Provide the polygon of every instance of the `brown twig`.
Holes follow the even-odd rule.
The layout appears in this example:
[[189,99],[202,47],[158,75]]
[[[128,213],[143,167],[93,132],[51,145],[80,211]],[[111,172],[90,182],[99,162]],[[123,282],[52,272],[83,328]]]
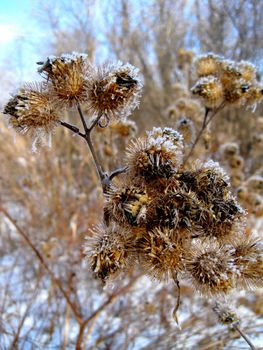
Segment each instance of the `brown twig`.
[[78,127],[75,126],[63,121],[59,121],[61,125],[65,127],[73,132],[78,135],[84,138],[85,136],[85,134],[81,133]]
[[71,300],[68,294],[64,289],[60,281],[54,274],[47,264],[44,258],[40,252],[28,236],[20,226],[18,225],[16,220],[2,207],[0,207],[0,211],[13,225],[16,229],[17,233],[19,233],[23,238],[34,253],[38,259],[40,263],[48,273],[55,284],[65,299],[76,319],[81,325],[82,320],[83,321],[79,312],[76,307]]
[[256,349],[249,339],[248,338],[238,326],[237,324],[233,324],[233,328],[239,333],[241,337],[245,340],[252,350],[256,350]]
[[93,321],[105,308],[116,300],[119,296],[124,294],[127,293],[134,284],[138,279],[141,276],[139,275],[135,277],[127,284],[127,285],[116,292],[114,294],[110,295],[108,299],[96,310],[86,319],[83,321],[80,327],[76,345],[76,350],[82,350],[82,343],[86,327],[87,327],[89,323]]
[[217,114],[224,106],[224,104],[221,104],[218,108],[214,109],[211,115],[209,116],[210,109],[206,109],[204,118],[201,129],[200,130],[196,137],[196,138],[189,152],[184,160],[183,164],[182,166],[184,167],[188,160],[191,156],[193,154],[194,150],[202,135],[206,128],[212,120]]
[[177,316],[177,312],[180,306],[180,285],[177,274],[174,272],[173,271],[172,276],[173,280],[177,288],[177,299],[176,304],[173,310],[173,317],[179,327],[178,317]]

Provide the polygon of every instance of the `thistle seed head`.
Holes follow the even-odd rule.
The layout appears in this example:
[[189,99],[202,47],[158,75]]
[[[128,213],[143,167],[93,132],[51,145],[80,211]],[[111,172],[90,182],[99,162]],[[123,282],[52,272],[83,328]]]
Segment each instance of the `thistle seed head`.
[[203,99],[204,103],[204,104],[207,108],[214,109],[219,107],[223,103],[224,99],[224,91],[223,86],[221,82],[217,77],[210,75],[199,79],[195,85],[193,86],[191,90],[193,94],[198,96]]
[[109,64],[98,67],[92,69],[88,85],[87,94],[87,109],[91,114],[100,115],[98,114],[105,115],[109,118],[113,117],[119,119],[126,117],[139,105],[139,100],[141,96],[142,84],[138,73],[138,69],[129,64],[123,64],[121,61],[116,64]]
[[205,55],[201,55],[196,58],[194,62],[194,68],[198,78],[211,75],[216,75],[218,71],[222,58],[219,56],[210,53]]
[[109,278],[114,276],[126,267],[129,257],[129,253],[132,249],[132,241],[130,232],[126,229],[125,231],[117,225],[113,225],[106,227],[103,223],[91,231],[93,237],[88,237],[85,245],[84,246],[84,253],[91,269],[96,277],[100,278],[104,283]]
[[233,248],[224,245],[220,245],[214,241],[207,241],[202,243],[200,242],[194,243],[190,254],[186,259],[186,269],[195,288],[204,295],[212,296],[211,295],[228,293],[234,286],[234,280],[233,275],[235,271],[234,260],[232,256]]
[[164,178],[166,179],[170,178],[181,165],[183,156],[183,138],[178,132],[170,128],[154,128],[152,131],[147,133],[147,137],[144,139],[139,139],[131,144],[128,148],[127,152],[126,161],[129,170],[128,171],[131,178],[137,178],[137,181],[141,179],[144,183],[148,183],[153,180]]
[[48,57],[47,59],[38,70],[39,72],[43,74],[48,82],[51,82],[52,90],[54,95],[62,107],[70,107],[86,101],[87,89],[88,84],[87,81],[91,67],[91,65],[87,59],[87,55],[74,53],[72,54],[64,54],[59,57]]
[[145,232],[143,236],[136,241],[135,247],[139,254],[139,262],[143,269],[143,271],[151,277],[158,280],[166,280],[171,277],[173,271],[180,271],[183,267],[182,263],[182,259],[185,249],[182,240],[179,239],[175,230],[163,229],[156,228]]

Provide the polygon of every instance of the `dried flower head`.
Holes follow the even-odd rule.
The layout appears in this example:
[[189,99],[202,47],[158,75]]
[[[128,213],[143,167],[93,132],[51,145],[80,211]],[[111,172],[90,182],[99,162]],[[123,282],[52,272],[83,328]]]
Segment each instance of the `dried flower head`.
[[261,102],[263,97],[263,86],[261,85],[254,85],[249,88],[244,97],[245,99],[244,104],[245,104],[252,108],[252,110],[255,110],[257,106],[257,104]]
[[197,198],[194,192],[186,192],[179,189],[178,191],[170,191],[162,195],[156,197],[148,204],[146,215],[146,224],[148,228],[158,227],[163,228],[176,228],[180,231],[181,237],[188,237],[192,235],[197,235],[202,229],[202,223],[207,222],[209,213],[205,209],[202,204]]
[[176,230],[162,229],[157,228],[152,230],[147,231],[136,241],[135,246],[136,250],[138,251],[139,261],[145,273],[155,279],[162,280],[166,280],[172,276],[173,271],[179,271],[183,269],[182,258],[185,251],[185,247],[182,241],[178,236]]
[[239,154],[239,146],[238,144],[233,142],[229,142],[224,144],[220,147],[219,152],[220,153],[223,160],[227,159],[231,159],[234,156]]
[[34,85],[28,85],[20,89],[18,93],[12,98],[10,100],[5,107],[3,113],[9,115],[9,123],[16,131],[24,134],[26,133],[30,133],[34,140],[34,145],[42,137],[50,134],[58,122],[58,111],[53,99],[47,89],[45,84],[36,84]]
[[107,195],[107,201],[104,208],[104,216],[106,223],[113,221],[117,222],[121,225],[134,226],[138,226],[138,224],[143,224],[145,217],[146,206],[149,200],[149,198],[145,190],[141,188],[135,187],[131,184],[123,184],[119,186],[112,186]]
[[199,56],[195,59],[194,64],[195,71],[198,77],[202,77],[217,74],[220,64],[222,58],[219,56],[210,53],[208,54]]
[[121,61],[116,64],[108,64],[98,67],[93,67],[88,84],[87,95],[87,109],[91,114],[104,115],[108,118],[114,117],[118,119],[128,116],[139,104],[139,100],[141,96],[142,84],[138,74],[138,69],[129,64],[123,64]]
[[216,314],[220,323],[224,325],[235,325],[239,324],[239,320],[235,312],[228,307],[228,306],[221,304],[218,302],[216,302],[213,308],[213,310]]
[[186,260],[186,269],[195,288],[203,294],[205,295],[224,294],[230,291],[234,286],[234,280],[233,276],[235,272],[234,260],[232,256],[233,248],[224,245],[220,245],[214,241],[206,241],[202,243],[200,242],[193,244],[192,250]]
[[193,94],[198,96],[202,98],[206,107],[211,109],[218,108],[223,103],[224,99],[224,90],[223,86],[221,82],[217,77],[210,75],[199,79],[195,85],[193,86],[191,90]]
[[199,117],[203,115],[203,109],[199,101],[194,100],[190,98],[180,97],[182,98],[178,98],[175,102],[175,107],[179,112],[179,116],[185,116],[193,119],[197,121],[198,121]]
[[88,73],[91,68],[91,66],[87,59],[87,55],[74,53],[72,54],[64,54],[59,57],[52,56],[47,58],[46,62],[38,62],[43,65],[37,70],[44,75],[48,82],[51,82],[52,90],[58,101],[63,106],[73,106],[79,103],[85,102],[87,98],[87,83]]
[[256,287],[263,287],[263,242],[259,238],[251,237],[245,237],[240,238],[233,243],[235,250],[233,254],[237,268],[238,273],[237,278],[237,285],[242,288],[252,289]]
[[170,128],[153,128],[153,131],[147,133],[147,137],[143,139],[139,139],[131,144],[128,148],[127,152],[126,163],[128,167],[131,178],[141,179],[147,182],[159,178],[170,178],[181,165],[183,156],[183,138],[178,132]]
[[258,194],[263,196],[263,176],[257,175],[252,175],[247,181],[247,187],[248,191],[258,193]]
[[230,184],[228,176],[218,163],[211,160],[203,164],[201,163],[196,163],[196,170],[186,171],[179,175],[179,180],[183,188],[187,191],[192,191],[196,193],[198,198],[209,204],[213,199],[221,199],[228,198],[229,194]]
[[133,137],[136,135],[137,131],[137,127],[135,122],[131,120],[127,120],[121,120],[117,122],[115,122],[110,125],[110,129],[115,133],[118,134],[123,137]]
[[251,81],[256,80],[257,73],[257,69],[256,69],[255,65],[254,65],[250,62],[246,61],[242,61],[237,64],[237,68],[240,72],[243,79],[248,82]]
[[244,164],[244,158],[242,156],[238,155],[233,155],[230,159],[229,157],[228,163],[230,168],[233,169],[237,170],[237,169],[239,170],[243,168]]
[[195,64],[195,70],[198,77],[198,80],[192,89],[192,93],[202,98],[206,107],[210,109],[214,109],[226,104],[230,104],[238,107],[244,105],[255,108],[262,98],[262,86],[259,85],[256,80],[257,74],[255,66],[248,62],[242,61],[239,63],[209,54],[209,55],[198,57]]
[[183,117],[176,121],[176,130],[181,133],[183,137],[184,143],[187,147],[189,145],[194,141],[195,137],[195,128],[194,123],[190,119],[186,117]]
[[92,231],[92,237],[88,237],[84,249],[84,253],[91,269],[95,275],[95,276],[99,278],[104,282],[109,278],[116,275],[119,272],[127,265],[129,254],[132,248],[132,241],[130,233],[127,229],[125,231],[116,225],[112,225],[109,227],[104,226],[106,225],[101,224]]

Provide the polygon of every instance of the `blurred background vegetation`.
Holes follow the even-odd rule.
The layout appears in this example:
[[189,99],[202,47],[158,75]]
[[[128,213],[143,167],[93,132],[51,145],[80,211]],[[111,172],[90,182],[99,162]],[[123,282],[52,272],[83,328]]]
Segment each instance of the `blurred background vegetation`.
[[[203,299],[187,284],[183,284],[181,306],[178,316],[181,324],[180,330],[172,318],[171,311],[175,303],[176,291],[173,285],[167,284],[160,285],[140,275],[140,271],[132,270],[112,285],[103,288],[99,282],[94,280],[83,260],[82,251],[84,237],[89,235],[89,228],[98,223],[102,215],[103,199],[94,167],[85,144],[66,130],[58,130],[54,136],[51,149],[43,148],[36,154],[31,152],[31,140],[8,130],[5,116],[0,122],[0,228],[1,232],[0,259],[0,349],[246,349],[247,344],[238,340],[238,335],[219,325],[208,301]],[[131,124],[127,130],[116,126],[94,136],[95,145],[107,168],[112,169],[122,164],[124,149],[130,138],[154,126],[170,126],[175,128],[182,117],[188,118],[199,128],[204,111],[201,105],[192,98],[189,89],[195,80],[191,68],[192,59],[199,53],[213,52],[235,60],[249,60],[259,67],[259,79],[262,69],[262,52],[263,2],[259,0],[109,0],[70,0],[52,1],[32,1],[26,34],[17,36],[13,49],[1,54],[1,101],[2,107],[11,93],[25,80],[37,79],[35,62],[45,60],[47,56],[75,51],[88,53],[91,60],[101,63],[106,60],[121,60],[139,67],[144,80],[144,90],[140,108],[130,117],[137,125]],[[262,106],[258,106],[255,112],[244,109],[226,109],[218,115],[196,149],[192,160],[212,158],[221,161],[231,176],[233,189],[248,212],[248,231],[257,230],[262,236],[263,193],[259,191],[248,197],[243,195],[250,189],[246,186],[252,176],[263,175],[263,127]],[[263,291],[235,293],[231,300],[237,307],[243,329],[258,347],[262,346],[263,314]],[[238,147],[239,163],[231,162],[222,151],[222,145],[233,141]],[[76,118],[72,111],[65,116],[65,120]]]

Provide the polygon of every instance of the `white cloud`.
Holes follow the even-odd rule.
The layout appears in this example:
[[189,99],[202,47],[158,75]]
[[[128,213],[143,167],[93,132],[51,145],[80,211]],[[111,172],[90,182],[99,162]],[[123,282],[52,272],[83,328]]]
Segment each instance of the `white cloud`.
[[23,34],[22,28],[15,24],[2,24],[4,23],[0,24],[0,45],[3,46],[7,44],[9,44],[13,42],[18,38],[22,36]]

